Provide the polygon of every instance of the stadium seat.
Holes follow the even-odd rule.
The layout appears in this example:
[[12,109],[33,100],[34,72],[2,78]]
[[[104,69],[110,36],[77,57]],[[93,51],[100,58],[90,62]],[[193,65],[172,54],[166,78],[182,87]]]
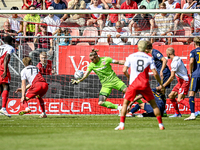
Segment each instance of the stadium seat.
[[105,42],[99,42],[95,45],[109,45],[109,43]]
[[155,42],[151,45],[155,46],[159,46],[164,45],[166,44],[163,42]]
[[87,42],[80,42],[82,43],[77,43],[77,45],[91,45]]
[[[190,36],[191,34],[191,28],[189,27],[183,27],[183,30],[178,30],[176,33],[176,35],[185,36]],[[188,38],[177,38],[175,39],[179,42],[186,42],[190,39]]]
[[[70,30],[70,35],[73,36],[80,36],[79,28],[75,27],[76,28],[69,28]],[[80,38],[72,38],[72,42],[73,42],[77,43],[79,39]]]
[[172,42],[171,46],[172,45],[184,45],[184,43],[182,42]]
[[[98,36],[98,31],[96,27],[86,27],[83,32],[83,36],[82,34],[83,37],[88,36]],[[98,39],[99,38],[80,38],[79,41],[84,42],[95,42],[95,44]]]

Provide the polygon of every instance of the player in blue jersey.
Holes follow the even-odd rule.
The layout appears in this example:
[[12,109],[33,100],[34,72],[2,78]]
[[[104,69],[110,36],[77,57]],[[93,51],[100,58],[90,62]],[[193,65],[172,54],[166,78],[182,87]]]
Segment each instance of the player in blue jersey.
[[[138,95],[131,104],[130,104],[128,109],[131,111],[129,113],[128,112],[126,116],[129,117],[134,116],[132,115],[140,109],[145,110],[146,112],[145,118],[146,117],[155,117],[154,112],[153,114],[153,109],[149,103],[146,103],[136,104],[135,107],[130,110],[130,109],[132,105],[136,101],[139,99],[143,98],[142,95]],[[157,92],[156,89],[152,89],[153,95],[154,93],[155,100],[157,105],[160,110],[162,116],[163,116],[165,109],[166,100],[165,96],[162,96],[164,95],[160,93],[162,92]]]
[[[191,113],[190,117],[189,117],[183,120],[194,120],[196,119],[195,112],[195,105],[194,98],[196,93],[200,88],[200,37],[195,37],[194,39],[195,49],[190,52],[190,64],[189,62],[190,74],[191,80],[189,92],[189,101]],[[197,114],[198,116],[198,111]]]
[[[165,83],[168,79],[170,77],[171,73],[167,65],[167,60],[162,54],[162,53],[155,49],[153,49],[152,44],[151,42],[147,41],[147,50],[146,52],[151,54],[153,58],[157,71],[160,76],[162,82]],[[165,87],[166,89],[170,88],[170,84]],[[164,92],[164,98],[165,96],[165,90]],[[166,111],[165,114],[164,116],[166,116]],[[158,85],[159,87],[159,84]]]

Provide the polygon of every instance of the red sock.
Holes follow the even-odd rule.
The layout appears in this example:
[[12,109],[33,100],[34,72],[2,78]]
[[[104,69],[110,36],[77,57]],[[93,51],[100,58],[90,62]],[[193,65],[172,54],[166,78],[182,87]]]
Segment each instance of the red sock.
[[36,98],[39,100],[42,111],[43,112],[45,112],[45,108],[44,101],[42,98]]
[[185,100],[181,100],[179,103],[185,106],[190,109],[190,107],[189,102]]
[[5,107],[6,109],[6,105],[8,98],[8,94],[10,93],[6,90],[3,90],[2,95],[2,107]]
[[24,107],[24,111],[28,106],[28,104],[26,100],[24,100],[23,103],[21,101],[21,106]]
[[157,118],[159,124],[162,123],[162,117],[160,116],[155,117]]
[[177,101],[174,99],[170,99],[171,103],[172,103],[175,110],[176,115],[177,114],[180,114]]
[[126,123],[125,122],[125,117],[127,116],[120,116],[120,122]]

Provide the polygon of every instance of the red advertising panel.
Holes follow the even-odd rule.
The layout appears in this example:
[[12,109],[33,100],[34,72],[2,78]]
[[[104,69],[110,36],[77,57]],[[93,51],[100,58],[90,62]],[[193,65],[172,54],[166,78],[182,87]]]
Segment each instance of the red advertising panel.
[[[95,99],[44,99],[46,112],[48,114],[118,114],[118,111],[114,109],[109,109],[98,105],[98,98],[93,98]],[[21,110],[25,109],[20,106],[20,99],[9,99],[7,103],[7,108],[6,108],[9,114],[18,114]],[[33,99],[27,102],[31,110],[31,114],[39,114],[42,112],[40,106],[39,101],[35,100],[37,99]],[[170,114],[174,114],[174,110],[173,105],[169,102],[171,101],[167,100],[166,107],[167,113]],[[108,100],[118,105],[122,105],[123,101],[123,99],[117,98],[112,98]],[[187,107],[180,105],[179,104],[179,109],[182,114],[189,114],[190,112]],[[200,107],[200,103],[195,103],[195,109],[197,110],[199,109],[196,109]],[[198,102],[199,102],[200,98],[198,98],[194,100]],[[145,111],[141,111],[141,110],[136,113],[142,113]]]
[[[106,56],[108,56],[114,59],[119,60],[125,60],[127,56],[134,52],[137,52],[137,47],[136,45],[124,46],[106,46],[99,45],[95,46],[60,46],[59,49],[59,74],[62,75],[62,74],[67,75],[73,75],[76,69],[86,71],[87,67],[91,61],[90,62],[89,55],[90,53],[92,48],[99,49],[98,55],[101,57]],[[166,49],[169,47],[173,47],[175,50],[175,54],[181,58],[188,69],[189,57],[189,55],[190,51],[194,49],[194,45],[173,45],[167,46],[169,45],[164,45],[162,46],[154,46],[154,48],[158,50],[166,57]],[[117,65],[113,65],[113,69],[116,73],[118,75],[123,74],[122,71],[122,66]],[[171,60],[168,61],[168,66],[170,67]]]

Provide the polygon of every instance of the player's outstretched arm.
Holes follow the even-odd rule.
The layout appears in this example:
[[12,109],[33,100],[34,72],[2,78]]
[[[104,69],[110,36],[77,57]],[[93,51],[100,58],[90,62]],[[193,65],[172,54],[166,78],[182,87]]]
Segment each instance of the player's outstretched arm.
[[165,68],[167,64],[167,59],[164,57],[163,56],[160,60],[162,61],[162,67],[160,71],[160,76],[162,81],[164,78],[163,71]]
[[[20,92],[21,93],[22,92],[22,88],[18,88],[15,92],[16,93]],[[30,88],[31,86],[29,83],[26,87],[26,90]]]
[[7,53],[5,58],[4,59],[4,71],[2,75],[1,76],[4,80],[5,76],[6,78],[8,65],[10,58],[10,54]]
[[174,80],[175,76],[175,71],[171,71],[171,75],[168,79],[163,85],[165,87],[168,85]]
[[89,76],[90,72],[91,71],[86,71],[83,77],[84,78],[78,79],[80,80],[71,79],[72,84],[77,84],[81,82],[87,78]]
[[129,81],[130,76],[128,72],[128,68],[130,67],[124,66],[123,71],[124,75],[128,78]]
[[123,64],[125,64],[125,60],[114,60],[113,64],[125,65]]
[[22,103],[25,99],[26,85],[26,80],[22,80],[21,90],[22,92],[22,96],[21,101]]
[[195,58],[190,58],[189,69],[190,67],[189,73],[191,78],[191,76],[193,71],[194,59]]

